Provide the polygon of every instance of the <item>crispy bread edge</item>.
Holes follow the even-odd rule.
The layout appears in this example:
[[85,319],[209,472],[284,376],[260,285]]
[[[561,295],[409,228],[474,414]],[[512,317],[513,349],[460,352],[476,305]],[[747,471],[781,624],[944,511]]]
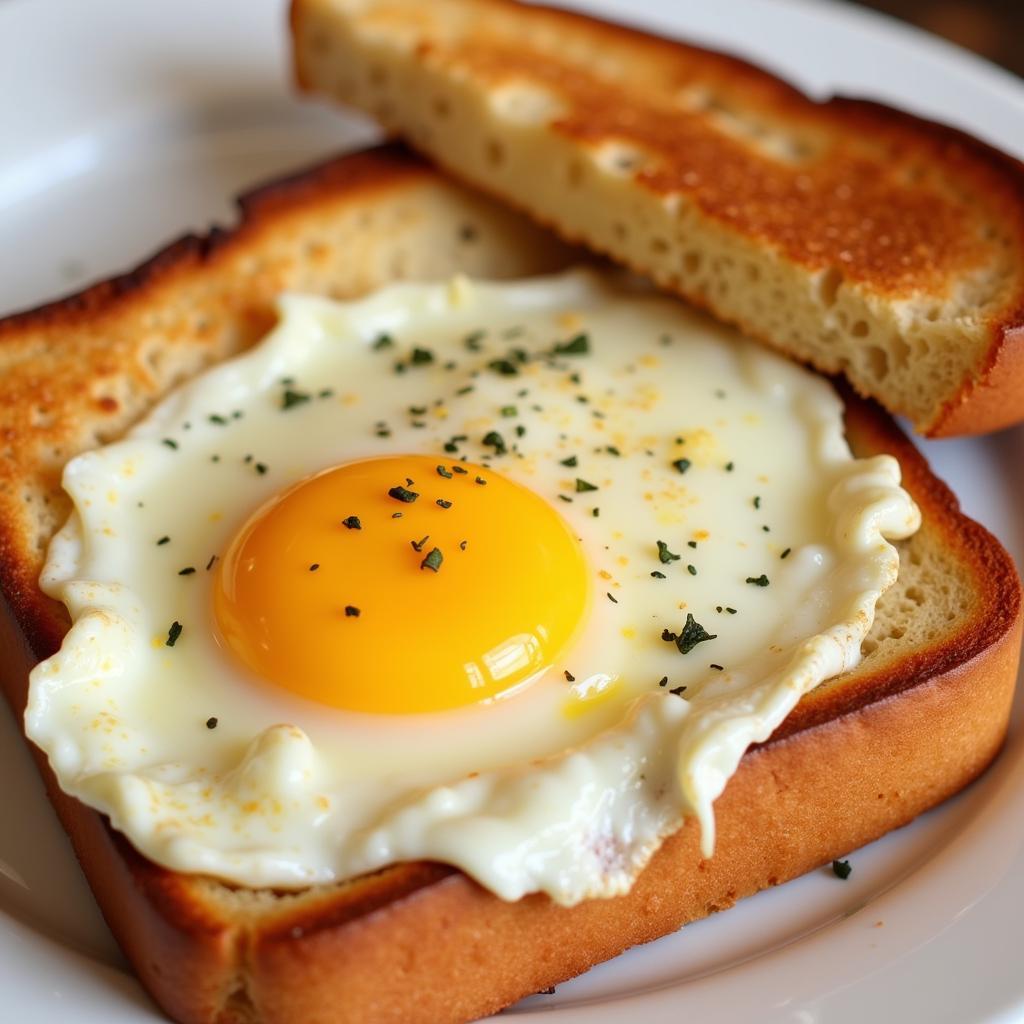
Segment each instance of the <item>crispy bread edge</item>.
[[[936,160],[943,153],[955,153],[968,177],[977,178],[981,193],[997,188],[1002,195],[1002,212],[1024,228],[1024,163],[961,130],[893,108],[883,103],[839,95],[816,101],[775,74],[742,58],[589,16],[581,12],[546,4],[524,4],[519,0],[485,0],[494,7],[511,11],[524,9],[572,24],[613,31],[640,49],[648,49],[652,54],[685,53],[712,58],[722,71],[757,92],[783,116],[810,111],[826,112],[854,132],[894,134],[908,141],[916,138],[930,147]],[[1013,294],[1004,302],[998,315],[984,323],[985,356],[969,368],[958,388],[945,394],[929,418],[914,425],[926,437],[945,437],[987,433],[1024,420],[1024,278]],[[623,254],[560,223],[558,218],[529,208],[508,192],[490,189],[485,179],[446,159],[444,153],[411,136],[408,140],[453,174],[521,208],[575,244],[595,245],[603,252],[621,260]],[[300,26],[320,0],[291,0],[290,21],[293,45],[293,75],[298,88],[315,92],[316,86],[305,66]],[[696,294],[662,273],[660,283],[721,317],[722,313],[712,296]],[[734,320],[747,334],[778,348],[778,342],[767,336],[754,320]],[[630,258],[630,265],[643,273],[652,273],[655,266]],[[824,373],[835,373],[836,367],[815,364]],[[647,182],[644,187],[658,192],[656,183]],[[860,394],[878,399],[860,385]],[[387,127],[397,131],[399,126],[389,121]],[[621,129],[628,138],[628,126]]]
[[[149,989],[170,1014],[186,1022],[362,1020],[464,1020],[486,1013],[764,887],[791,878],[909,820],[974,777],[997,751],[1005,729],[1019,649],[1020,595],[1013,567],[995,539],[960,514],[952,496],[882,413],[851,398],[847,422],[853,444],[864,451],[888,450],[902,459],[908,485],[976,578],[980,603],[948,643],[840,698],[834,696],[792,719],[768,744],[750,753],[719,803],[720,855],[701,861],[691,824],[666,843],[629,896],[565,910],[538,896],[505,905],[450,867],[427,864],[401,865],[366,878],[295,897],[268,895],[261,909],[241,911],[223,885],[166,871],[142,858],[94,812],[60,793],[40,751],[34,754],[107,920]],[[268,231],[298,203],[318,203],[325,190],[347,189],[359,203],[435,175],[416,161],[390,150],[347,158],[272,189],[246,208]],[[14,708],[21,709],[28,669],[59,642],[63,624],[32,581],[18,577],[25,560],[10,539],[0,548],[3,588],[13,613],[5,617],[2,641],[5,690]],[[148,301],[146,288],[163,275],[204,273],[203,242],[189,241],[149,262],[143,271],[0,325],[0,345],[13,342],[40,317],[68,328],[130,300]],[[251,226],[240,228],[235,242],[220,234],[210,250],[244,243]],[[835,769],[825,781],[806,767],[822,762]]]

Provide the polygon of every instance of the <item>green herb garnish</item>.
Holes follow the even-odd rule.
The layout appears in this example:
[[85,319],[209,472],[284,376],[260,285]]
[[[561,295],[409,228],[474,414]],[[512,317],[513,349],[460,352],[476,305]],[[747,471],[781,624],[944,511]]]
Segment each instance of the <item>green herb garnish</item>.
[[495,448],[495,455],[503,455],[507,453],[507,448],[504,440],[501,434],[496,431],[489,431],[482,439],[481,443],[486,446]]
[[358,516],[351,515],[342,520],[342,525],[351,530],[361,530],[361,522]]
[[432,351],[428,349],[418,347],[414,347],[410,357],[410,363],[414,366],[426,365],[434,362],[434,355]]
[[420,497],[418,493],[399,485],[389,489],[388,495],[394,499],[406,503],[411,503],[416,501]]
[[671,464],[680,474],[684,474],[690,468],[692,464],[691,460],[684,458],[680,458],[673,461]]
[[835,875],[842,880],[846,880],[852,872],[852,868],[848,860],[832,860],[832,869]]
[[394,340],[390,334],[382,333],[376,337],[371,346],[375,350],[382,350],[393,347],[394,343]]
[[556,343],[553,348],[552,353],[558,355],[581,355],[589,353],[589,336],[585,333],[581,333],[564,342]]
[[576,478],[575,483],[575,491],[578,493],[584,493],[598,490],[598,486],[588,482],[579,478]]
[[441,550],[435,546],[427,555],[421,563],[420,568],[423,569],[425,568],[437,573],[443,561],[443,556]]
[[176,451],[179,447],[178,443],[174,440],[170,438],[166,438],[162,440],[162,444],[169,448]]
[[181,623],[175,620],[169,628],[167,638],[165,645],[169,647],[174,647],[176,643],[183,631],[183,627]]
[[292,389],[286,389],[282,395],[280,409],[285,411],[309,402],[311,397],[309,393],[297,391]]
[[511,360],[506,358],[504,359],[496,359],[488,362],[487,368],[503,376],[513,376],[518,375],[519,371],[518,366]]
[[665,542],[660,540],[656,541],[660,563],[666,564],[680,559],[681,555],[671,552]]
[[681,654],[687,654],[699,644],[717,638],[717,634],[710,634],[696,621],[691,613],[687,613],[686,620],[681,632],[677,634],[667,629],[662,632],[662,639],[667,642],[675,643]]
[[747,577],[745,582],[749,584],[761,587],[765,587],[769,586],[769,578],[764,574],[762,574],[758,577]]

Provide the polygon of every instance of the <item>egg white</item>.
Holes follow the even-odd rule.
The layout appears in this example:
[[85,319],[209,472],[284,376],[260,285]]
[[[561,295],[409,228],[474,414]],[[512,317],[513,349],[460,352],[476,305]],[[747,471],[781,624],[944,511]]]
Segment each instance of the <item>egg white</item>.
[[[63,477],[75,511],[52,544],[41,585],[69,607],[74,624],[60,652],[33,672],[25,724],[67,790],[106,813],[144,854],[174,869],[210,873],[244,885],[298,886],[344,878],[400,860],[430,858],[458,865],[507,900],[540,889],[564,904],[625,891],[661,841],[689,812],[700,816],[707,853],[714,838],[711,806],[749,744],[767,738],[805,691],[855,663],[878,597],[896,578],[898,556],[888,541],[916,530],[918,514],[890,457],[853,461],[842,435],[840,403],[828,384],[679,305],[588,270],[528,282],[395,285],[354,304],[286,295],[280,324],[257,348],[178,389],[123,441],[73,459]],[[577,531],[593,573],[591,611],[575,642],[541,678],[511,698],[450,712],[395,717],[347,713],[292,696],[251,675],[223,646],[211,613],[211,566],[255,507],[314,471],[368,456],[420,452],[487,463],[548,499]],[[684,654],[660,634],[681,629],[688,611],[714,637]],[[589,352],[537,358],[583,333]],[[499,429],[511,451],[497,457],[481,438]],[[414,345],[431,351],[432,363],[408,365]],[[489,368],[499,358],[517,362],[514,376]],[[284,409],[287,389],[309,398]],[[658,539],[679,559],[659,561]],[[182,634],[168,647],[168,629],[177,621]],[[578,492],[577,477],[598,489]]]

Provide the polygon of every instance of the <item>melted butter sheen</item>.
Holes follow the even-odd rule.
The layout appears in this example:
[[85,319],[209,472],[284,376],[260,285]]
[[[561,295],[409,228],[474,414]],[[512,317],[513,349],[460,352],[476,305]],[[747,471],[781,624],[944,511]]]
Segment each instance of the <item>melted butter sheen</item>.
[[[73,459],[63,477],[75,511],[52,543],[40,584],[68,607],[74,623],[60,651],[32,672],[26,731],[46,752],[63,788],[106,814],[147,857],[176,870],[210,873],[247,886],[296,887],[342,879],[401,860],[430,859],[456,864],[506,900],[541,890],[562,904],[626,892],[665,836],[696,814],[706,856],[714,850],[714,804],[749,744],[766,739],[806,691],[855,664],[879,595],[896,580],[898,557],[889,540],[912,534],[920,520],[891,457],[853,460],[842,436],[840,403],[828,384],[670,300],[634,290],[612,277],[580,271],[513,284],[396,285],[355,303],[285,296],[280,324],[257,348],[178,389],[123,441]],[[434,503],[400,508],[380,490],[406,481]],[[489,480],[488,499],[436,468],[463,465]],[[435,544],[444,556],[438,569],[419,564]]]

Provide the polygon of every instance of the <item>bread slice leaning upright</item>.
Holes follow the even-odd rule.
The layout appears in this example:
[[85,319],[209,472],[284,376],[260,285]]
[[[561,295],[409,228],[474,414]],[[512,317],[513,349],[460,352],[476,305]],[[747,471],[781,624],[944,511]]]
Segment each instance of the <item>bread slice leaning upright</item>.
[[[893,453],[925,518],[921,531],[900,545],[900,581],[880,600],[861,666],[809,693],[769,741],[749,751],[716,807],[716,855],[703,859],[694,821],[667,840],[626,896],[560,908],[541,894],[505,903],[450,866],[407,862],[351,881],[289,893],[251,890],[166,870],[144,858],[99,815],[61,792],[38,750],[39,768],[107,921],[145,986],[168,1015],[184,1024],[312,1024],[395,1022],[440,1024],[476,1019],[756,892],[811,870],[907,822],[974,779],[997,753],[1004,737],[1020,647],[1020,589],[1010,558],[990,534],[960,513],[956,500],[879,408],[847,395],[846,432],[856,454]],[[44,597],[36,583],[48,541],[70,508],[59,484],[61,467],[71,456],[117,437],[180,381],[254,343],[273,321],[272,300],[283,289],[347,298],[398,278],[439,279],[458,271],[502,279],[546,272],[579,258],[554,238],[396,147],[341,158],[245,198],[238,228],[178,242],[130,274],[0,324],[0,567],[3,688],[16,716],[24,709],[28,670],[57,649],[69,623],[64,608]]]
[[505,199],[566,236],[610,255],[755,337],[825,373],[843,373],[857,391],[910,418],[917,430],[935,437],[986,432],[1024,419],[1024,166],[975,139],[877,104],[840,98],[817,104],[773,75],[733,58],[570,13],[507,0],[292,0],[295,67],[300,85],[368,112],[456,176]]

